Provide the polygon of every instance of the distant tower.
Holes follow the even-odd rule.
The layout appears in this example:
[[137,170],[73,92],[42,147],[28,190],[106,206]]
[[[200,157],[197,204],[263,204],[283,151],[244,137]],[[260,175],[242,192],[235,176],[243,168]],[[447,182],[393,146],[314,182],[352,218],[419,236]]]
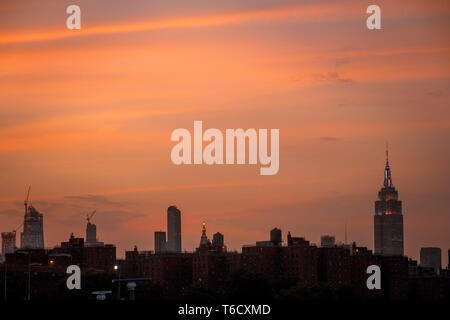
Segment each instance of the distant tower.
[[90,222],[91,218],[95,215],[96,211],[95,209],[90,215],[88,213],[87,215],[86,236],[86,241],[85,246],[87,247],[91,247],[104,246],[104,242],[99,242],[96,233],[96,225]]
[[436,274],[440,274],[441,268],[441,260],[442,262],[441,253],[441,248],[435,247],[424,247],[426,248],[421,248],[420,253],[420,266],[422,267],[429,268],[433,268]]
[[168,245],[168,251],[173,252],[181,252],[181,213],[179,209],[175,206],[170,206],[167,210],[167,221],[168,241],[167,239]]
[[44,247],[43,217],[43,215],[37,211],[34,207],[28,204],[31,188],[30,184],[28,191],[27,196],[24,202],[25,212],[24,219],[23,232],[21,232],[21,248],[36,249],[43,249]]
[[375,203],[374,230],[375,254],[391,256],[392,255],[396,255],[403,256],[404,252],[402,203],[398,198],[398,193],[392,183],[391,174],[388,157],[388,151],[386,148],[386,163],[384,177],[384,185],[378,193],[378,199]]
[[270,235],[270,241],[275,245],[280,245],[282,241],[282,230],[277,228],[275,228],[271,230]]
[[97,242],[96,231],[96,225],[90,222],[88,222],[86,228],[86,244],[94,244]]
[[23,232],[21,232],[21,248],[38,249],[43,249],[44,247],[43,217],[43,214],[39,213],[33,206],[28,206],[28,202],[25,202],[25,212],[24,221]]
[[199,247],[204,247],[209,245],[209,241],[206,234],[206,226],[205,222],[203,222],[202,229],[202,234]]
[[166,232],[162,231],[156,231],[154,234],[154,249],[155,253],[158,253],[165,252],[167,248],[165,247],[167,246],[166,241]]

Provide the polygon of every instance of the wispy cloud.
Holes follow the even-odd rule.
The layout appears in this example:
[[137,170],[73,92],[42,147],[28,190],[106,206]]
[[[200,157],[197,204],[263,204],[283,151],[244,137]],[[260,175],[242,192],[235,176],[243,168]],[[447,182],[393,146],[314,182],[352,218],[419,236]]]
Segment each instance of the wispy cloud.
[[117,207],[124,207],[129,205],[129,202],[123,202],[111,201],[108,197],[100,195],[92,194],[87,194],[85,195],[74,195],[64,196],[64,199],[67,200],[89,205],[94,206],[99,205]]
[[317,82],[327,84],[353,84],[357,82],[351,78],[343,77],[337,72],[327,72],[329,73],[324,73],[314,74],[314,77]]
[[314,3],[308,3],[301,5],[283,5],[274,7],[250,9],[206,16],[188,17],[147,21],[142,21],[138,23],[131,23],[91,26],[84,27],[80,30],[69,32],[66,30],[54,30],[38,32],[32,32],[8,34],[3,34],[0,39],[0,45],[18,43],[48,41],[86,36],[116,34],[179,28],[185,28],[208,27],[246,22],[251,21],[270,20],[291,17],[298,17],[304,22],[319,21],[341,18],[349,4],[335,3],[329,3],[325,6]]
[[340,141],[341,139],[337,137],[325,136],[324,137],[320,137],[320,140],[328,142],[333,142]]

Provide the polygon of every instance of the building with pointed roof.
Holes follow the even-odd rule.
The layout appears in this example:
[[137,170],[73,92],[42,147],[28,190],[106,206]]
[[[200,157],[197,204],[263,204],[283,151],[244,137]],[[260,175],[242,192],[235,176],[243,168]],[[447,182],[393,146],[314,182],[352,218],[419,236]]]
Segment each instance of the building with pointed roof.
[[384,184],[378,194],[378,199],[375,203],[374,230],[374,236],[375,254],[390,256],[403,256],[404,252],[403,226],[402,203],[398,198],[398,193],[392,182],[391,171],[389,163],[388,151],[386,148],[386,163],[384,173]]

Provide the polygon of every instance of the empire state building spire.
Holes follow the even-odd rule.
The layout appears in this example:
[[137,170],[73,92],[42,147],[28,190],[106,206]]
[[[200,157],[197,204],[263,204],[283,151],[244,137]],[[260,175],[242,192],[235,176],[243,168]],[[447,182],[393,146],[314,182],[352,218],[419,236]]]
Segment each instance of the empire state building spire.
[[386,143],[386,164],[385,169],[384,186],[386,188],[393,187],[391,176],[391,174],[389,164],[388,150],[388,146]]
[[384,174],[384,185],[378,193],[378,198],[375,202],[374,231],[375,254],[386,255],[403,255],[403,226],[402,203],[398,198],[398,192],[395,188],[392,183],[388,154],[388,149],[386,144],[386,164]]

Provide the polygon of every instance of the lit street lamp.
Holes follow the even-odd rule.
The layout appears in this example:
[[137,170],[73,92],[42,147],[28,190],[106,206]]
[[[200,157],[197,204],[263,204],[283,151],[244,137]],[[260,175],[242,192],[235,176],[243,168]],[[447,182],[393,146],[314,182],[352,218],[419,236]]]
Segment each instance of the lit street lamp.
[[119,285],[118,288],[117,298],[119,301],[121,297],[120,293],[121,287],[120,278],[121,280],[121,270],[120,266],[116,264],[115,266],[114,264],[114,270],[117,271],[118,271],[119,282],[118,285]]

